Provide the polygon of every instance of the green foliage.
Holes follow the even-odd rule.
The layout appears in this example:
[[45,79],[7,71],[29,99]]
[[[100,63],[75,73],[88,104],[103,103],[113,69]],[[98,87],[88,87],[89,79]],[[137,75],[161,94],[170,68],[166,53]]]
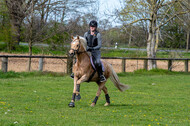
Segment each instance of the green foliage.
[[51,51],[58,50],[64,50],[64,46],[67,40],[68,41],[70,38],[70,36],[68,32],[62,32],[64,33],[57,32],[59,33],[54,33],[58,28],[61,24],[57,23],[54,23],[54,26],[50,28],[49,32],[48,33],[51,37],[46,40],[45,43],[49,44],[51,46],[49,47]]
[[[118,91],[109,79],[106,85],[110,96],[111,102],[111,106],[104,107],[105,99],[103,92],[98,100],[97,104],[93,109],[90,105],[95,97],[98,86],[94,83],[87,84],[83,83],[81,86],[81,92],[82,100],[75,102],[76,108],[69,108],[67,104],[71,101],[73,86],[73,80],[66,76],[63,77],[59,76],[51,76],[34,74],[33,76],[25,75],[25,73],[17,73],[21,76],[7,79],[0,77],[0,125],[10,126],[11,125],[30,126],[55,125],[81,125],[85,126],[94,125],[122,126],[141,125],[165,125],[189,125],[189,108],[190,100],[189,92],[190,88],[189,83],[189,75],[179,74],[159,74],[148,75],[142,71],[141,74],[128,74],[119,77],[122,83],[129,84],[131,88],[124,92]],[[1,76],[4,73],[0,73]]]
[[[33,55],[34,54],[38,54],[51,55],[64,55],[66,54],[66,50],[65,49],[59,50],[49,50],[49,48],[47,47],[34,46],[32,50]],[[11,53],[15,53],[24,54],[28,53],[29,47],[27,46],[22,45],[18,46],[15,46],[15,50],[12,50]],[[8,45],[3,43],[0,43],[0,51],[3,52],[9,52],[7,48],[4,48]]]
[[161,43],[162,48],[163,47],[170,48],[185,48],[186,43],[185,36],[185,32],[182,28],[181,26],[180,26],[176,23],[169,23],[169,24],[163,27],[162,30],[164,30],[165,33],[167,33],[167,36],[164,37],[164,42]]
[[4,1],[0,1],[0,41],[1,41],[5,42],[10,43],[11,39],[11,27],[10,23],[9,19],[10,21],[9,15],[7,11],[7,7],[5,5]]
[[5,51],[6,53],[7,49],[7,43],[1,43],[0,41],[0,51]]

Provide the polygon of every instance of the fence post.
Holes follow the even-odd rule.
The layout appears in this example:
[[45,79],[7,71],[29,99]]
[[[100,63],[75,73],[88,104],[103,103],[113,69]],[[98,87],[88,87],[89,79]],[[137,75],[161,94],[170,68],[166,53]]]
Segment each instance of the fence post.
[[8,68],[8,57],[3,57],[2,60],[2,72],[7,72]]
[[125,71],[126,59],[122,59],[122,72],[126,72]]
[[147,70],[148,68],[148,60],[146,58],[144,61],[144,69]]
[[168,70],[171,71],[172,71],[172,60],[168,60]]
[[72,73],[73,59],[74,58],[71,58],[68,54],[67,56],[67,74],[71,74]]
[[189,59],[185,60],[185,72],[188,72],[188,60]]
[[43,62],[44,64],[43,59],[45,58],[39,58],[39,71],[43,71]]

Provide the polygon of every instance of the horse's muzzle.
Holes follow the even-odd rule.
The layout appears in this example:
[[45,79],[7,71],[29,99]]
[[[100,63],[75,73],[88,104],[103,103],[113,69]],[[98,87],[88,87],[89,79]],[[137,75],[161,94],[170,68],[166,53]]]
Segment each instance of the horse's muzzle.
[[72,57],[74,56],[74,53],[69,53],[69,56]]
[[69,56],[72,57],[75,55],[75,52],[72,50],[69,51]]

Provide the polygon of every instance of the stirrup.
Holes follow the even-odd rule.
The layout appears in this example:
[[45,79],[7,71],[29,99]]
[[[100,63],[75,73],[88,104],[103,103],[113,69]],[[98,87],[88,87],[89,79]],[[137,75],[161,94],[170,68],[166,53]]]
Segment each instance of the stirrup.
[[73,79],[74,79],[74,73],[71,73],[70,77]]
[[100,82],[105,82],[106,80],[105,76],[103,75],[101,75],[100,78]]

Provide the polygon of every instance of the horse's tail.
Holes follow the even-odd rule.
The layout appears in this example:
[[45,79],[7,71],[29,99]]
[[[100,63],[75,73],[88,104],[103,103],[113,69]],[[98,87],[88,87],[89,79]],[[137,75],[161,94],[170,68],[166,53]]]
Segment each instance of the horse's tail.
[[113,83],[114,83],[115,87],[116,87],[122,92],[130,88],[129,87],[129,86],[121,83],[118,76],[111,65],[108,66],[110,66],[111,74],[110,78]]

